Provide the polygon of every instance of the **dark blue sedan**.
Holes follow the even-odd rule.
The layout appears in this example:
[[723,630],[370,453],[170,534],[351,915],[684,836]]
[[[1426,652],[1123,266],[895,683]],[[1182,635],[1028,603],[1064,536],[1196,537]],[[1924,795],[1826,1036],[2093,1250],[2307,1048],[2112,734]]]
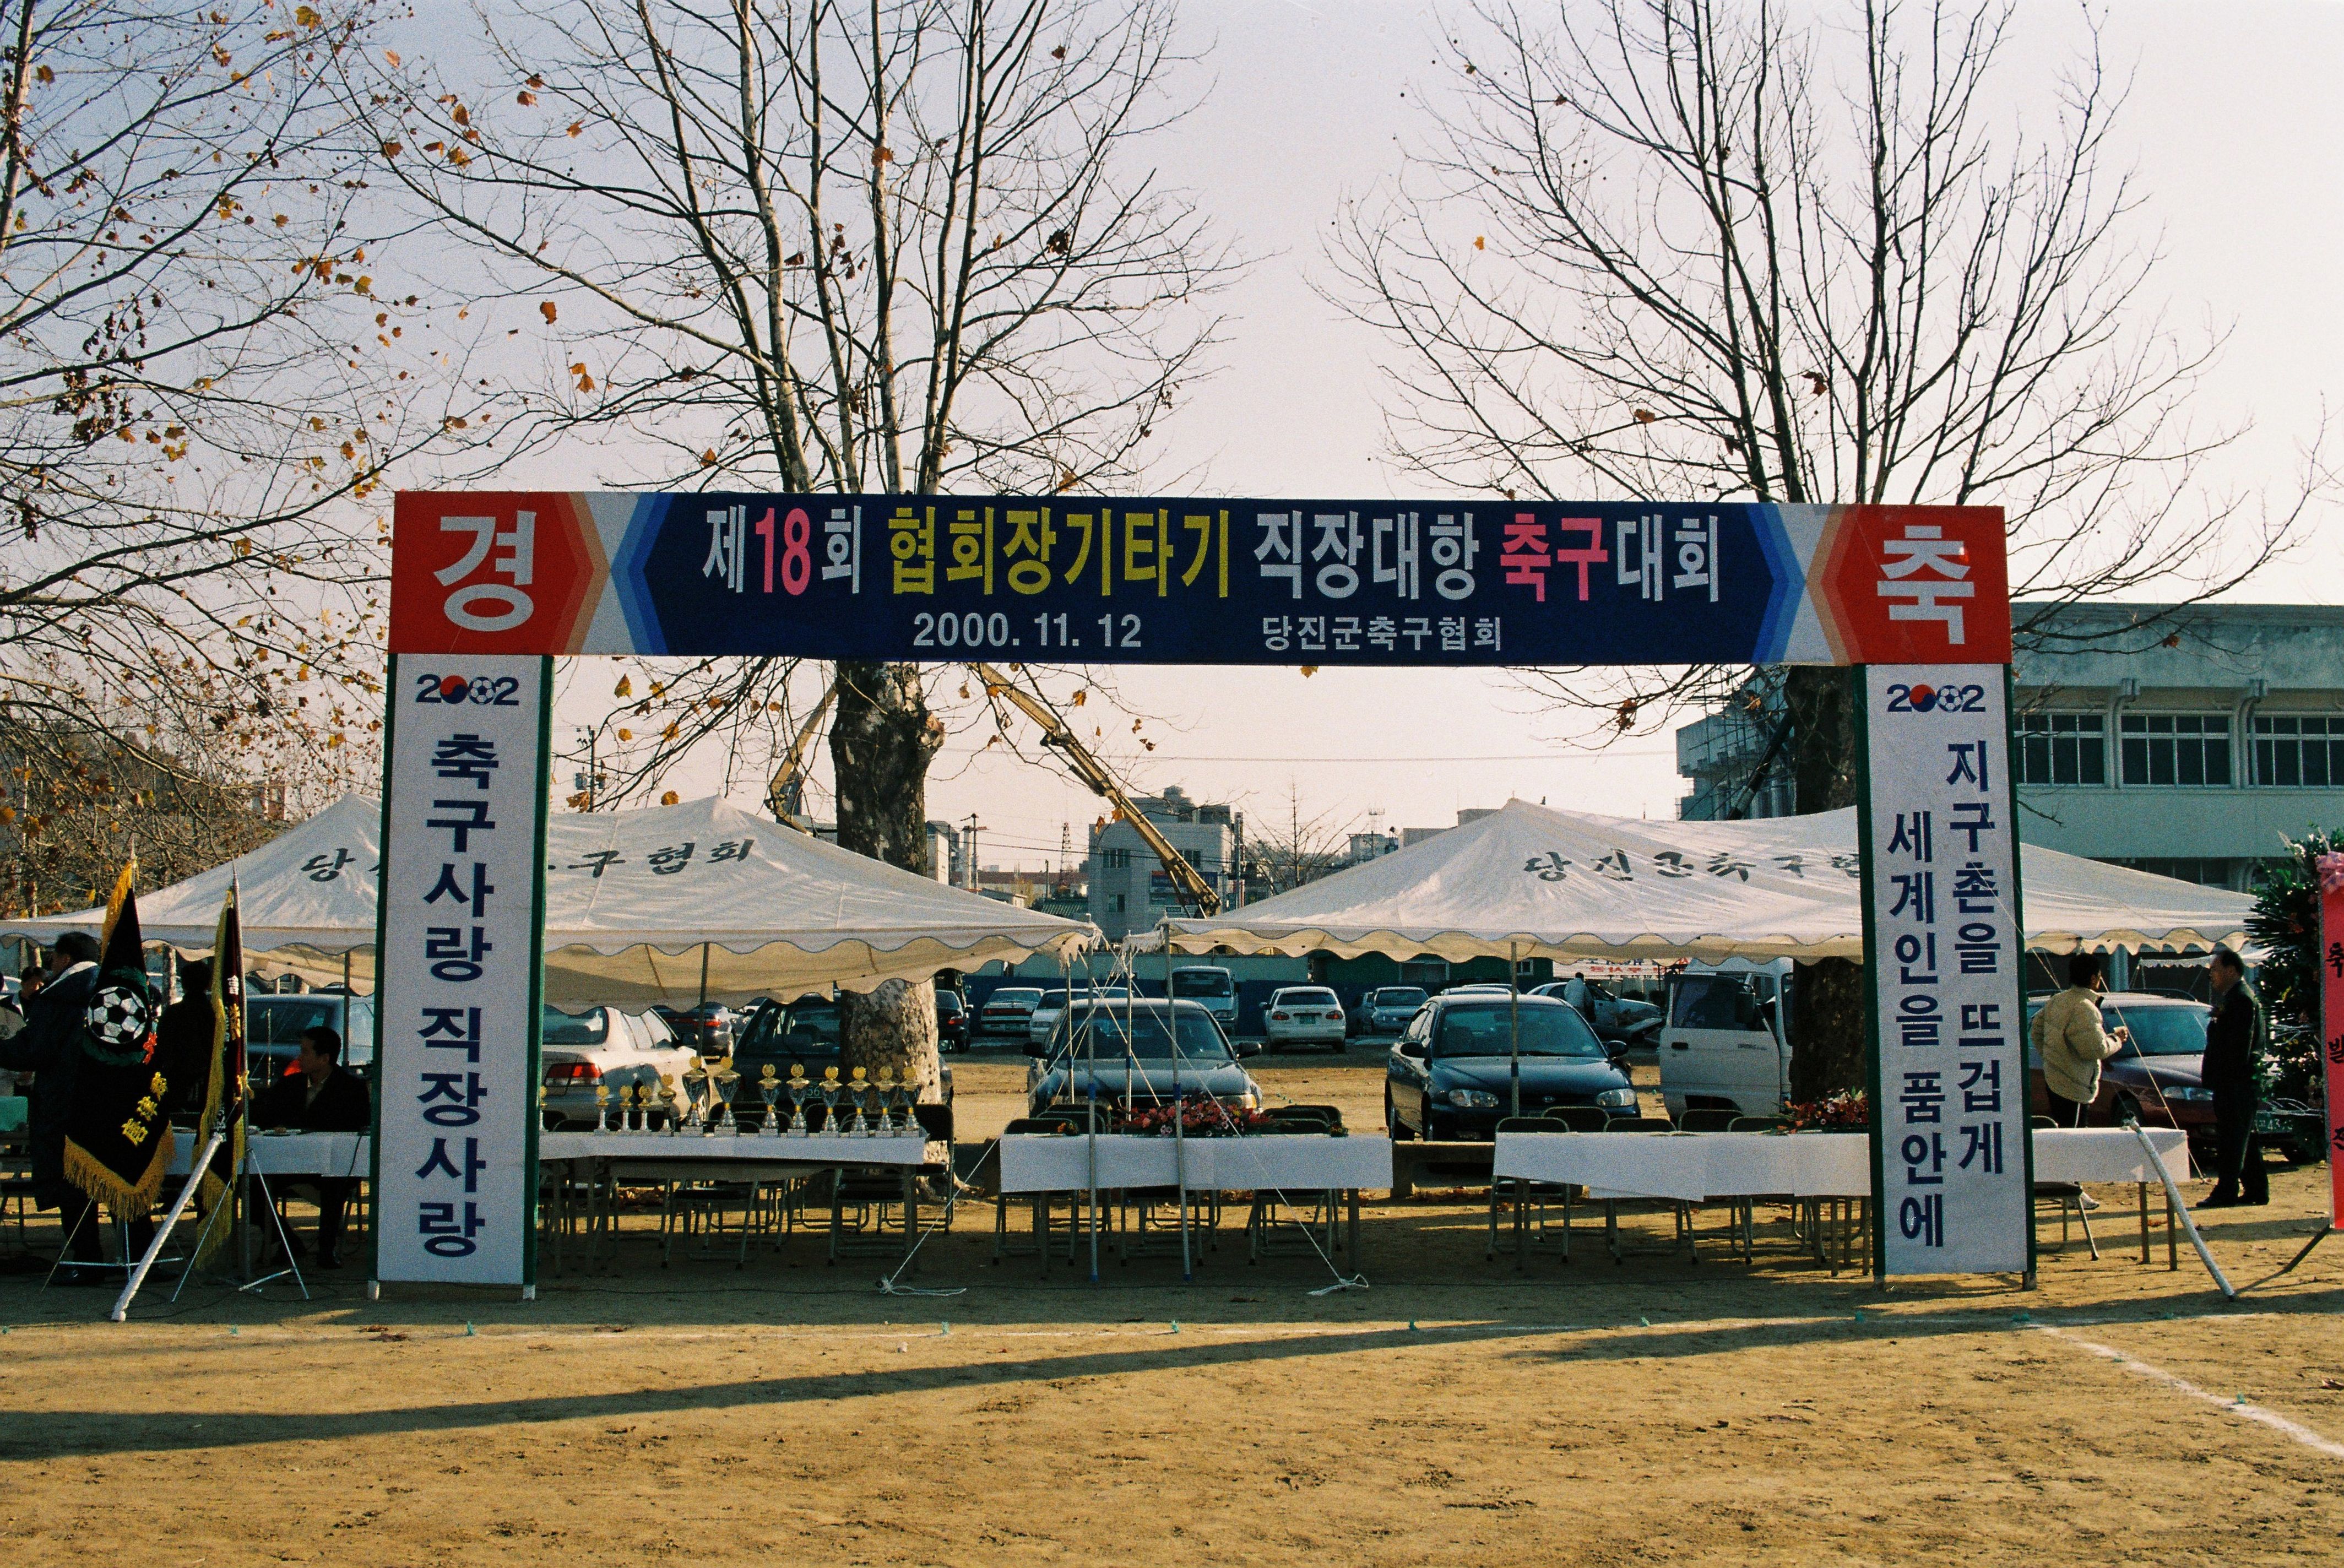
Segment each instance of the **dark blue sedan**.
[[1500,1121],[1514,1113],[1514,1062],[1519,1056],[1519,1114],[1533,1116],[1561,1106],[1597,1107],[1617,1114],[1634,1115],[1639,1102],[1625,1067],[1615,1062],[1580,1011],[1554,998],[1520,997],[1519,1011],[1504,995],[1437,996],[1417,1014],[1388,1056],[1386,1121],[1395,1139],[1474,1140],[1491,1138]]

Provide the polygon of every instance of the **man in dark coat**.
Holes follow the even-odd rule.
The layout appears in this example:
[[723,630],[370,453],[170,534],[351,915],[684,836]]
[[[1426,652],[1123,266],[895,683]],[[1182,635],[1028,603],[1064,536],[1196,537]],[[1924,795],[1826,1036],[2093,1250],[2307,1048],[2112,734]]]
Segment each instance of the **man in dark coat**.
[[58,1209],[66,1241],[65,1266],[56,1276],[60,1284],[105,1284],[101,1272],[74,1266],[104,1261],[100,1226],[92,1200],[64,1176],[67,1127],[84,1054],[85,1013],[96,986],[99,949],[96,937],[86,932],[68,932],[53,947],[45,984],[28,1007],[25,1028],[0,1043],[0,1067],[34,1075],[28,1107],[28,1128],[35,1203],[43,1209]]
[[[182,997],[162,1010],[157,1025],[154,1067],[167,1081],[165,1108],[174,1124],[193,1128],[201,1116],[209,1088],[216,1026],[211,991],[212,965],[207,960],[193,960],[181,965]],[[197,1132],[207,1133],[209,1128],[197,1128]]]
[[2254,1128],[2258,1098],[2258,1077],[2266,1027],[2263,1007],[2244,976],[2242,961],[2235,952],[2218,947],[2208,967],[2213,1000],[2202,1064],[2202,1081],[2213,1096],[2218,1147],[2217,1185],[2199,1208],[2268,1204],[2268,1179]]
[[[371,1098],[366,1084],[338,1066],[342,1042],[335,1029],[320,1026],[303,1031],[296,1070],[256,1096],[248,1118],[256,1128],[321,1132],[366,1132],[372,1124]],[[347,1204],[357,1184],[353,1179],[311,1178],[296,1184],[317,1189],[320,1211],[318,1266],[324,1269],[338,1268],[338,1250]]]

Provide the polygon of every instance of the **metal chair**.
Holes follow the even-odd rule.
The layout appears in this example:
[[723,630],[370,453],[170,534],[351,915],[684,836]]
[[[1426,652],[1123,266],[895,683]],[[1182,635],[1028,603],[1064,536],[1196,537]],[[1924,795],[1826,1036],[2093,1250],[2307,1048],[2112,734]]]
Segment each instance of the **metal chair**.
[[[2096,1261],[2101,1257],[2084,1204],[2084,1191],[2079,1184],[2068,1182],[2038,1182],[2034,1184],[2031,1196],[2037,1202],[2048,1199],[2057,1203],[2062,1224],[2060,1247],[2063,1251],[2068,1240],[2068,1216],[2071,1210],[2085,1234],[2092,1259]],[[2037,1115],[2029,1118],[2029,1134],[2037,1129],[2056,1129],[2058,1125],[2051,1117]]]
[[1688,1132],[1720,1132],[1731,1130],[1734,1121],[1739,1118],[1739,1112],[1731,1109],[1700,1108],[1686,1109],[1677,1119],[1677,1130]]
[[[1574,1185],[1492,1176],[1487,1219],[1485,1260],[1493,1260],[1501,1249],[1514,1253],[1518,1273],[1529,1244],[1543,1244],[1550,1229],[1549,1205],[1560,1200],[1563,1212],[1561,1257],[1568,1261],[1571,1210],[1576,1193]],[[1501,1119],[1495,1129],[1499,1133],[1570,1133],[1579,1129],[1562,1116],[1551,1113],[1537,1117],[1510,1117]],[[1514,1211],[1510,1239],[1500,1243],[1498,1216],[1502,1206]],[[1586,1110],[1593,1108],[1557,1108],[1561,1110]]]
[[[1683,1247],[1689,1260],[1697,1260],[1691,1239],[1691,1204],[1682,1199],[1631,1198],[1608,1198],[1604,1199],[1606,1244],[1616,1264],[1624,1263],[1625,1255],[1619,1242],[1618,1220],[1620,1206],[1624,1202],[1666,1204],[1672,1216],[1675,1230],[1675,1247]],[[1675,1125],[1664,1118],[1613,1117],[1602,1130],[1606,1134],[1640,1133],[1664,1133],[1677,1130]]]

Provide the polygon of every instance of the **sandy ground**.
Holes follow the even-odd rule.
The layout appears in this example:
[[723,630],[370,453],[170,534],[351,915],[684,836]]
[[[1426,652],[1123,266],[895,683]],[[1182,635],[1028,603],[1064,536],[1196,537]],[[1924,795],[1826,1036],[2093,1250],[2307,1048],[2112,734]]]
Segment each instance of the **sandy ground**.
[[[857,1564],[1137,1562],[1399,1563],[1785,1562],[2259,1563],[2344,1558],[2343,1240],[2227,1305],[2183,1246],[2181,1270],[2138,1262],[2129,1189],[2103,1191],[2098,1262],[2076,1239],[2044,1259],[2037,1290],[1998,1279],[1901,1283],[1887,1292],[1803,1259],[1780,1220],[1763,1226],[1754,1270],[1707,1240],[1699,1264],[1656,1253],[1613,1264],[1584,1230],[1571,1259],[1484,1260],[1479,1195],[1368,1204],[1362,1263],[1372,1289],[1313,1297],[1331,1273],[1312,1256],[1249,1264],[1233,1230],[1184,1289],[1174,1259],[1107,1260],[1100,1286],[1020,1258],[991,1265],[992,1205],[970,1201],[904,1282],[957,1296],[881,1295],[871,1259],[830,1265],[803,1234],[736,1269],[728,1254],[664,1269],[640,1230],[615,1267],[546,1280],[541,1299],[401,1290],[371,1305],[346,1272],[305,1304],[276,1287],[265,1301],[198,1282],[174,1306],[157,1290],[124,1328],[102,1324],[103,1294],[0,1281],[0,1551],[11,1563],[326,1562],[355,1564],[596,1563],[630,1557]],[[2312,1229],[2326,1171],[2278,1172],[2274,1205],[2208,1216],[2216,1257],[2242,1285],[2268,1277]],[[1258,1060],[1274,1097],[1336,1100],[1370,1125],[1381,1086],[1364,1051],[1346,1065]],[[962,1061],[963,1125],[1015,1099],[1019,1066]],[[1660,1248],[1668,1219],[1639,1220],[1639,1242]]]

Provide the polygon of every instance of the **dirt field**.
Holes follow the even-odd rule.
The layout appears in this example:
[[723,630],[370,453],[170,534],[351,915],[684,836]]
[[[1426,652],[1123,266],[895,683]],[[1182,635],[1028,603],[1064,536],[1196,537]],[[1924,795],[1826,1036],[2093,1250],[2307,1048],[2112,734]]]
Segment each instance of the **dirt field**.
[[[1233,1232],[1183,1289],[1175,1259],[1107,1260],[1100,1287],[1024,1258],[990,1265],[992,1205],[972,1201],[905,1282],[956,1296],[882,1296],[870,1259],[828,1266],[809,1236],[751,1261],[678,1259],[666,1271],[641,1236],[615,1269],[547,1280],[540,1301],[403,1290],[373,1305],[347,1270],[307,1304],[193,1285],[177,1307],[158,1289],[125,1328],[99,1323],[106,1296],[0,1280],[0,1550],[10,1563],[595,1563],[638,1557],[856,1564],[1136,1562],[1396,1563],[1788,1562],[2258,1563],[2344,1558],[2343,1240],[2229,1306],[2193,1260],[2138,1262],[2129,1189],[2107,1190],[2096,1222],[2105,1256],[2046,1254],[2036,1291],[1993,1280],[1874,1287],[1804,1259],[1780,1221],[1763,1228],[1754,1270],[1705,1240],[1700,1264],[1655,1253],[1614,1265],[1583,1229],[1571,1259],[1484,1260],[1480,1194],[1368,1205],[1362,1264],[1372,1289],[1314,1297],[1331,1271],[1308,1256],[1250,1264]],[[2273,1206],[2208,1216],[2216,1256],[2242,1285],[2267,1277],[2311,1230],[2325,1170],[2277,1173]],[[1257,1063],[1275,1096],[1342,1102],[1359,1126],[1375,1121],[1380,1085],[1363,1051],[1346,1065]],[[1015,1106],[1016,1064],[961,1061],[964,1128]],[[1641,1219],[1638,1242],[1661,1247],[1668,1219]]]

